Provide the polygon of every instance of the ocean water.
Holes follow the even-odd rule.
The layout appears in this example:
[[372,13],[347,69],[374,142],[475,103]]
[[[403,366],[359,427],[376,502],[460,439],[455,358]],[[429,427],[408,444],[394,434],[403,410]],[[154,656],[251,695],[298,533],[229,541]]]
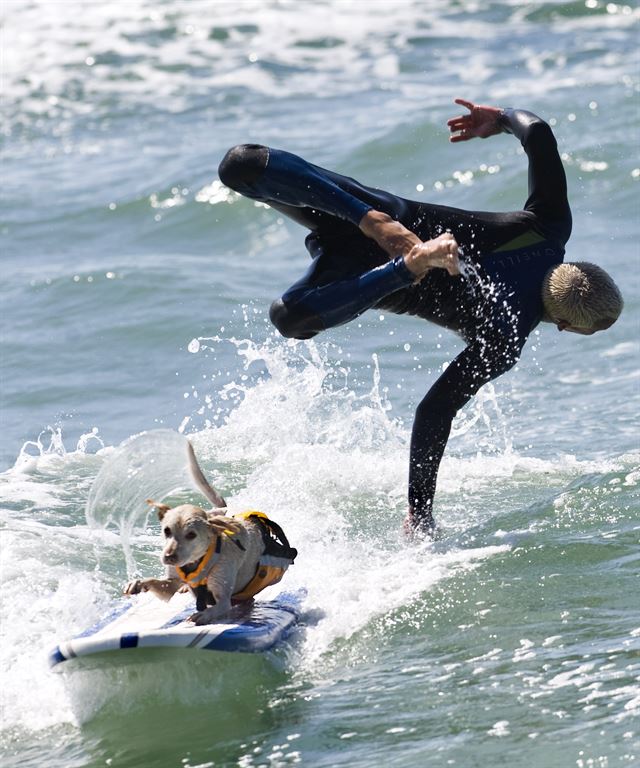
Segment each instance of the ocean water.
[[[639,439],[640,11],[637,2],[572,1],[352,0],[131,0],[127,2],[5,0],[2,9],[2,443],[0,447],[2,765],[7,766],[255,767],[262,766],[614,768],[640,765],[640,452]],[[553,124],[567,172],[575,224],[567,258],[597,262],[612,273],[625,293],[625,312],[613,329],[586,339],[539,326],[516,369],[486,388],[458,417],[439,475],[437,540],[410,545],[401,537],[412,410],[461,344],[454,336],[417,319],[372,312],[309,343],[279,339],[268,323],[268,304],[301,274],[307,263],[302,230],[272,210],[232,194],[217,181],[216,167],[229,145],[249,141],[275,145],[410,198],[485,210],[517,210],[526,199],[526,161],[512,136],[450,146],[445,127],[456,97],[534,110]],[[198,499],[173,472],[179,434],[190,436],[207,474],[233,505],[261,508],[281,522],[300,554],[284,584],[309,589],[303,624],[287,643],[268,655],[223,659],[168,657],[160,663],[57,675],[46,667],[50,647],[98,619],[130,576],[158,574],[158,528],[140,507],[153,492]],[[123,466],[99,492],[110,510],[95,506],[95,479],[124,440],[148,431],[149,464],[135,484]]]

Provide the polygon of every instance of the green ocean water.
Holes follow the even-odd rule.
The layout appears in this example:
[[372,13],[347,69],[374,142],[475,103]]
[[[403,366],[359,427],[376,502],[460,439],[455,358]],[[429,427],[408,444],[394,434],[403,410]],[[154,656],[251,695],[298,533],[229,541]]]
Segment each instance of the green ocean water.
[[[124,3],[5,0],[2,17],[2,416],[0,499],[2,764],[9,766],[193,766],[341,766],[605,768],[640,765],[640,518],[639,371],[640,219],[639,8],[636,2],[291,1],[134,0]],[[228,192],[217,180],[216,167],[229,145],[249,141],[270,144],[410,198],[482,210],[517,210],[526,200],[526,161],[512,136],[449,146],[445,127],[455,97],[531,109],[552,123],[566,165],[574,222],[567,258],[597,262],[612,273],[624,291],[625,313],[610,331],[583,339],[540,325],[516,369],[482,391],[457,418],[439,476],[437,540],[410,545],[402,539],[409,437],[414,408],[462,343],[420,320],[372,312],[309,343],[279,339],[268,323],[267,307],[307,266],[302,230],[271,210]],[[93,482],[120,442],[142,431],[170,429],[191,436],[207,474],[234,505],[264,509],[282,523],[300,555],[285,584],[309,590],[302,627],[283,645],[267,655],[226,659],[172,656],[120,668],[58,675],[47,668],[47,651],[100,618],[132,573],[158,574],[158,530],[137,516],[136,506],[166,480],[149,465],[144,489],[114,476],[119,515],[134,526],[128,538],[84,514]]]

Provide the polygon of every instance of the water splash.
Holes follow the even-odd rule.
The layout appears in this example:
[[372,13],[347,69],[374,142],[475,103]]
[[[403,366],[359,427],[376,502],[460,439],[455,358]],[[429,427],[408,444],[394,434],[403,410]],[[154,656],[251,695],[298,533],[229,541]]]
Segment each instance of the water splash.
[[137,569],[131,546],[134,529],[146,520],[150,510],[145,499],[153,498],[159,501],[171,494],[191,487],[192,483],[189,473],[185,438],[170,430],[154,430],[131,437],[115,450],[102,467],[92,486],[86,505],[86,519],[90,528],[102,528],[115,527],[119,533],[129,576],[133,576]]

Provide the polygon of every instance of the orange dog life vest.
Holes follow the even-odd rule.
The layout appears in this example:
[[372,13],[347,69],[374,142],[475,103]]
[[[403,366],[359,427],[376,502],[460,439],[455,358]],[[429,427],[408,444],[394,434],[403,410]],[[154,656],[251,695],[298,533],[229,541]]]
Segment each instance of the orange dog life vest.
[[[291,547],[281,527],[270,519],[262,512],[251,510],[233,516],[245,520],[249,519],[258,524],[263,538],[264,550],[258,562],[254,576],[240,591],[232,595],[232,602],[236,603],[248,600],[267,587],[279,582],[287,569],[294,561],[298,551]],[[206,588],[207,578],[219,555],[222,544],[222,536],[218,535],[194,571],[187,573],[180,567],[175,567],[180,579],[193,589],[197,599],[197,610],[203,610],[214,599]],[[239,548],[244,549],[230,531],[225,533]]]
[[259,525],[263,538],[265,549],[259,560],[254,576],[242,590],[231,597],[234,602],[241,602],[249,599],[267,587],[279,582],[290,565],[292,565],[297,555],[297,550],[291,547],[281,527],[272,521],[262,512],[252,510],[233,516],[243,519],[250,519]]

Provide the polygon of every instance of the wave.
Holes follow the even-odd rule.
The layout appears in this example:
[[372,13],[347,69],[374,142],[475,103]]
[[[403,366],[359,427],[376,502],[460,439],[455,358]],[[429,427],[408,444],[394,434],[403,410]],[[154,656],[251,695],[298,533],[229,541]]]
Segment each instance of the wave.
[[[393,13],[366,14],[358,3],[329,3],[332,10],[257,0],[240,4],[217,3],[214,11],[205,0],[197,0],[178,8],[137,0],[123,8],[87,7],[67,2],[62,10],[41,1],[25,0],[8,5],[4,20],[8,45],[5,63],[5,97],[12,108],[3,132],[27,137],[50,132],[58,136],[70,136],[77,121],[101,130],[135,114],[144,119],[155,114],[206,112],[214,107],[219,116],[240,120],[243,112],[237,98],[243,91],[281,100],[316,93],[329,97],[357,92],[358,83],[370,83],[380,93],[406,77],[405,90],[416,88],[409,75],[423,71],[426,51],[433,67],[440,68],[444,57],[449,74],[472,68],[481,81],[488,84],[504,69],[526,73],[530,83],[548,92],[581,80],[586,64],[573,56],[584,44],[583,36],[597,29],[601,45],[588,65],[588,72],[608,72],[612,83],[624,62],[615,58],[626,31],[632,29],[640,11],[629,5],[600,2],[558,2],[494,4],[486,9],[471,3],[392,3],[385,6]],[[490,38],[501,56],[483,54],[474,44],[481,43]],[[537,54],[531,40],[544,35],[547,49]],[[441,100],[443,92],[432,79],[431,94]],[[518,93],[518,78],[513,74],[511,94]]]

